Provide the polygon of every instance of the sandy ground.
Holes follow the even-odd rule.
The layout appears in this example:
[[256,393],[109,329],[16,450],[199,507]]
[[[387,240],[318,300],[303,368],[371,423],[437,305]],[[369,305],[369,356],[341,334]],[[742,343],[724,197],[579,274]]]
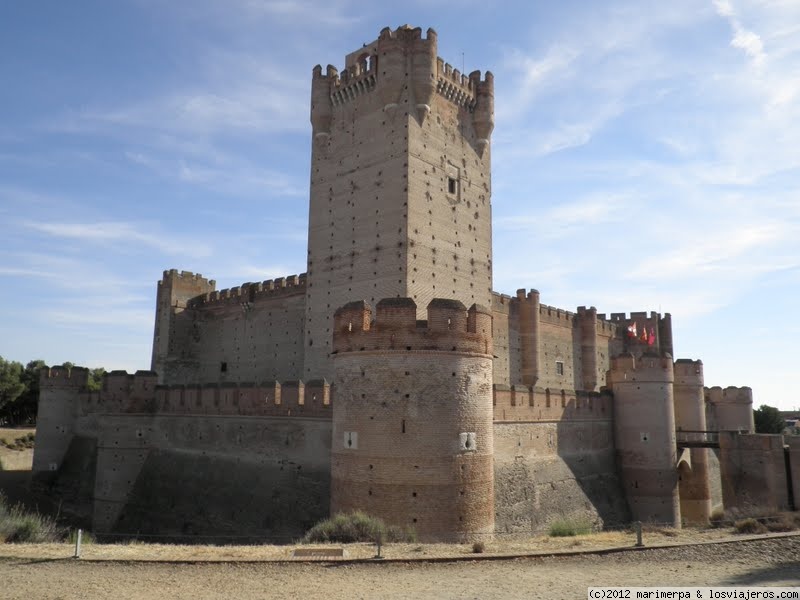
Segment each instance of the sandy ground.
[[[374,598],[585,598],[587,586],[800,586],[800,535],[776,535],[768,538],[645,549],[608,554],[556,555],[500,560],[466,560],[446,562],[411,561],[331,562],[253,562],[255,549],[207,549],[194,552],[216,552],[214,556],[197,557],[195,562],[146,562],[146,556],[165,551],[135,543],[129,560],[92,560],[64,558],[65,545],[60,546],[63,558],[46,558],[48,547],[29,545],[0,547],[0,596],[13,599],[130,598],[238,598],[324,598],[328,600]],[[229,562],[236,552],[250,553],[250,560]],[[389,554],[397,550],[391,546],[387,548]]]
[[763,586],[800,585],[800,535],[726,544],[712,544],[671,548],[654,548],[608,555],[558,556],[505,560],[486,560],[459,562],[285,563],[222,562],[176,563],[119,562],[60,559],[0,558],[0,577],[2,598],[32,600],[36,599],[109,598],[119,599],[294,598],[320,599],[471,598],[553,599],[586,598],[587,586]]
[[[30,471],[32,465],[33,453],[33,449],[17,450],[12,450],[1,444],[0,445],[0,464],[2,464],[3,470],[10,471]],[[15,439],[23,437],[30,433],[35,433],[35,429],[31,428],[0,428],[0,439],[13,443]]]

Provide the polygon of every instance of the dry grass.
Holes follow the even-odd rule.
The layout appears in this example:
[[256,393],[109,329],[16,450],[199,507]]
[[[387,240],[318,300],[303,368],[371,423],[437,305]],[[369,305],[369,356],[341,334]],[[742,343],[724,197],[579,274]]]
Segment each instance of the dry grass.
[[[82,557],[90,560],[219,562],[230,561],[242,562],[294,560],[292,555],[296,548],[325,548],[326,544],[274,546],[188,546],[153,544],[133,542],[125,544],[106,544],[94,543],[83,548]],[[499,539],[483,541],[484,555],[556,554],[578,550],[585,551],[634,546],[636,535],[625,531],[613,531],[563,538],[554,538],[544,535],[515,540]],[[473,544],[441,544],[391,543],[383,546],[382,555],[390,559],[453,558],[473,556]],[[691,543],[737,539],[730,529],[670,530],[668,534],[656,532],[644,533],[644,542],[649,547],[679,543]],[[0,557],[47,559],[71,557],[75,546],[65,543],[59,544],[0,545]],[[376,546],[369,543],[326,545],[345,548],[347,559],[370,559],[375,556]]]

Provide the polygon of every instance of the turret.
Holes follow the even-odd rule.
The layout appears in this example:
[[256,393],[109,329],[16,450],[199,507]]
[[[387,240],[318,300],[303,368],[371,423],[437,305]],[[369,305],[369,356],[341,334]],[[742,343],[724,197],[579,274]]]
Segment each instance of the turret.
[[48,477],[47,473],[55,471],[59,468],[75,432],[75,425],[78,412],[80,393],[85,390],[88,383],[89,373],[87,369],[79,367],[68,369],[64,367],[43,367],[40,371],[37,425],[37,441],[34,453],[32,470],[37,478]]
[[[703,364],[701,360],[678,359],[674,365],[674,387],[673,387],[676,429],[689,441],[703,440],[705,436],[702,432],[707,431],[703,385]],[[681,451],[679,463],[679,478],[681,513],[683,521],[688,524],[699,525],[708,524],[712,508],[708,464],[708,450],[704,448],[686,448]]]
[[164,382],[168,363],[174,358],[178,348],[184,345],[184,340],[186,324],[181,322],[179,316],[186,308],[190,299],[215,291],[215,281],[204,278],[199,274],[172,269],[163,273],[162,280],[158,282],[157,298],[151,369],[157,372],[159,377],[159,382]]
[[752,390],[748,387],[739,388],[730,386],[724,389],[718,386],[704,389],[707,405],[707,415],[710,426],[718,431],[738,431],[754,433],[755,429],[754,423]]
[[322,68],[318,64],[313,70],[312,81],[311,116],[310,114],[313,135],[315,140],[326,139],[329,137],[332,117],[331,82],[338,81],[338,73],[334,67],[329,64],[326,77],[322,75]]
[[666,523],[677,528],[681,525],[678,487],[673,390],[673,363],[671,357],[645,354],[637,358],[630,354],[613,358],[607,379],[613,391],[615,444],[623,483],[633,519],[648,522]]
[[427,31],[427,39],[415,37],[412,47],[412,85],[418,118],[421,124],[431,110],[431,102],[436,90],[437,52],[437,33],[430,27]]
[[473,121],[477,138],[477,143],[482,147],[488,146],[489,142],[494,126],[494,81],[493,74],[487,70],[483,81],[480,80],[480,71],[474,71],[470,76],[470,81],[475,88],[476,102],[473,113]]
[[597,344],[597,311],[595,307],[579,307],[577,312],[580,336],[582,373],[582,385],[584,390],[589,391],[597,391],[598,387]]
[[536,386],[539,378],[539,353],[538,349],[540,322],[540,293],[534,289],[527,293],[525,289],[521,289],[516,291],[519,304],[520,333],[522,374],[522,383],[529,386]]
[[333,338],[336,397],[333,414],[331,513],[362,510],[394,525],[415,530],[422,540],[451,540],[484,539],[494,531],[491,312],[475,304],[467,311],[459,301],[435,299],[428,305],[428,321],[416,322],[416,305],[410,298],[389,298],[378,302],[375,321],[370,323],[371,308],[365,303],[351,303],[337,311]]

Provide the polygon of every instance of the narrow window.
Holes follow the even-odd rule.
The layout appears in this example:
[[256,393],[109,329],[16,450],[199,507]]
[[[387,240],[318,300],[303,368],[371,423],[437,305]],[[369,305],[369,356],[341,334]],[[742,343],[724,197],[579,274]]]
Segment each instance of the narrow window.
[[406,432],[406,423],[404,419],[403,419],[401,423],[402,434]]
[[457,190],[457,184],[456,179],[452,178],[453,177],[448,177],[448,193],[452,194],[456,194]]
[[563,375],[564,373],[564,365],[563,361],[556,361],[556,371],[557,375]]
[[220,367],[220,371],[223,372],[227,372],[227,362],[221,362]]

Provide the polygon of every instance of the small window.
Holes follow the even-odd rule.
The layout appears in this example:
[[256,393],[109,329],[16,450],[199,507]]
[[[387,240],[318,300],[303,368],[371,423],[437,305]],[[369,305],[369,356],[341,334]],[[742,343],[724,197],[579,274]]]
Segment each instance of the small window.
[[457,192],[457,180],[451,177],[448,177],[448,193],[452,194],[456,194]]
[[564,373],[564,365],[563,361],[556,361],[556,374],[559,375],[563,375]]
[[227,362],[221,362],[220,367],[220,372],[227,372]]

